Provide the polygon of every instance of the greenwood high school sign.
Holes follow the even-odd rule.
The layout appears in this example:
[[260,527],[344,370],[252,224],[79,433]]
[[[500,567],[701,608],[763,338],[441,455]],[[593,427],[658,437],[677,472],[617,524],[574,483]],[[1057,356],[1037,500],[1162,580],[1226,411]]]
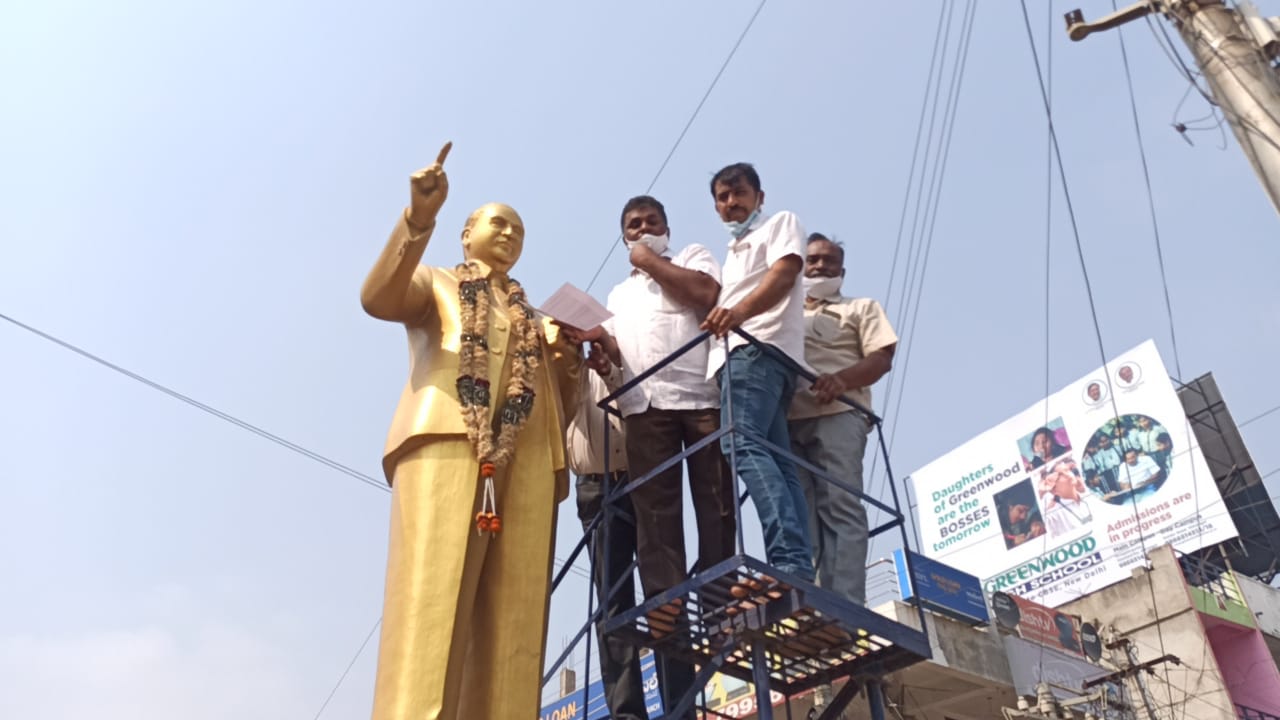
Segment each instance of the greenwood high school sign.
[[1236,532],[1153,342],[1146,342],[910,475],[919,503],[916,516],[924,555],[979,577],[987,593],[1000,591],[1055,606],[1128,577],[1132,568],[1143,563],[1145,550],[1167,543],[1187,553],[1237,536]]

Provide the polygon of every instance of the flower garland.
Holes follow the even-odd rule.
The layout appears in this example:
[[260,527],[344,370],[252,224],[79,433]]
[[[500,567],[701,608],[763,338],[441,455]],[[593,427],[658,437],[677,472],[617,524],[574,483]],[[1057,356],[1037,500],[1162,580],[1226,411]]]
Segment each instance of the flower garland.
[[533,388],[534,378],[541,357],[540,330],[520,284],[511,278],[507,306],[516,347],[512,353],[512,369],[503,404],[498,410],[497,429],[490,415],[490,394],[488,328],[490,293],[488,281],[475,262],[457,265],[461,321],[461,346],[459,356],[459,373],[456,384],[462,414],[468,437],[476,452],[485,486],[480,510],[476,515],[477,531],[495,534],[501,530],[501,519],[497,512],[493,476],[511,459],[518,434],[531,414],[535,395]]

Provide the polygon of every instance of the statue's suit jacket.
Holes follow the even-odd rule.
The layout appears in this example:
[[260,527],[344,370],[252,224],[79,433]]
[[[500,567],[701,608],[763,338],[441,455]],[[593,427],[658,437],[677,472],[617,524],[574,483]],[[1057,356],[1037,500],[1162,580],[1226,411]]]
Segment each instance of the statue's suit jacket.
[[[413,273],[429,275],[432,296],[431,307],[421,318],[405,321],[410,351],[409,376],[393,418],[384,453],[384,472],[391,483],[399,454],[436,436],[466,436],[456,388],[461,342],[461,319],[457,272],[450,269],[417,265]],[[556,329],[545,325],[542,361],[535,377],[535,403],[548,403],[554,423],[528,423],[521,433],[543,433],[537,440],[548,444],[554,466],[557,502],[568,496],[568,479],[564,447],[565,407],[574,407],[579,366],[577,355],[561,343],[551,341]],[[491,415],[505,398],[504,378],[510,373],[510,354],[515,345],[505,304],[491,301],[488,322],[490,397]],[[402,217],[394,229],[388,246],[401,246],[410,239],[410,230]],[[394,261],[397,256],[384,254],[384,259]],[[522,436],[521,443],[536,439]]]

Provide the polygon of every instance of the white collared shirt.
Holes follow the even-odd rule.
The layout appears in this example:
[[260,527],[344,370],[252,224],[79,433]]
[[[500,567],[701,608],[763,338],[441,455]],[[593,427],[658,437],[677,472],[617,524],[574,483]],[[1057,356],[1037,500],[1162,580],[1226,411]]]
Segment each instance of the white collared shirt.
[[[805,233],[796,215],[788,211],[781,211],[762,221],[758,219],[744,237],[731,240],[723,267],[718,307],[733,308],[758,287],[772,265],[786,256],[794,255],[803,261],[805,254]],[[760,341],[776,347],[807,369],[804,357],[804,289],[798,273],[791,291],[776,305],[745,321],[741,327]],[[714,344],[709,355],[707,378],[713,378],[727,357],[721,341]],[[730,350],[748,342],[732,331],[728,336]]]
[[1148,483],[1162,471],[1159,465],[1147,455],[1139,455],[1134,464],[1130,465],[1126,462],[1121,465],[1117,476],[1118,480],[1127,481],[1130,485],[1130,489],[1138,489]]
[[[659,362],[701,333],[699,326],[705,315],[677,302],[666,294],[658,283],[645,273],[635,270],[610,292],[606,306],[613,315],[604,325],[617,342],[622,361],[623,381],[628,382]],[[704,342],[686,353],[619,398],[619,408],[625,417],[642,412],[650,407],[666,410],[683,410],[719,408],[719,392],[714,382],[708,380],[705,373],[709,343]],[[703,246],[692,243],[670,258],[675,266],[704,273],[719,282],[720,267],[711,253]]]

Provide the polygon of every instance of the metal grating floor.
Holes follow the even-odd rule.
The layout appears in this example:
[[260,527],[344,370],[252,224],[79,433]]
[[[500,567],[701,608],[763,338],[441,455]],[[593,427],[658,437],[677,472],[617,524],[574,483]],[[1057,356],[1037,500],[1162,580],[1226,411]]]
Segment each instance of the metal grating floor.
[[750,556],[738,555],[694,576],[682,584],[605,623],[605,632],[617,634],[633,643],[697,665],[720,664],[719,672],[753,682],[753,658],[761,649],[772,689],[790,695],[842,677],[879,677],[931,657],[926,634],[852,603],[812,584],[783,574]]

